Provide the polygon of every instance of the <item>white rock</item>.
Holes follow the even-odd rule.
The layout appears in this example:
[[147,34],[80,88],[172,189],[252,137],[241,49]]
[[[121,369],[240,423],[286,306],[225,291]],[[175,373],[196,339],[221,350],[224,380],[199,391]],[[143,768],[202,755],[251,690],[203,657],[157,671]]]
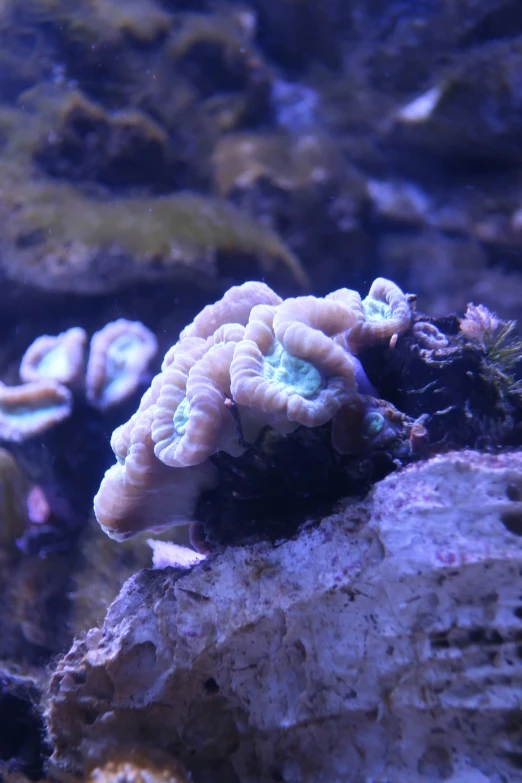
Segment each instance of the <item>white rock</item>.
[[109,611],[101,639],[78,641],[52,677],[47,718],[55,748],[54,762],[75,772],[84,760],[123,743],[150,743],[178,754],[195,776],[220,766],[219,783],[281,781],[288,783],[417,783],[443,780],[458,783],[497,783],[521,780],[522,624],[522,453],[488,456],[462,451],[409,467],[379,483],[365,503],[346,503],[342,510],[282,544],[232,548],[189,571],[144,571],[129,581]]

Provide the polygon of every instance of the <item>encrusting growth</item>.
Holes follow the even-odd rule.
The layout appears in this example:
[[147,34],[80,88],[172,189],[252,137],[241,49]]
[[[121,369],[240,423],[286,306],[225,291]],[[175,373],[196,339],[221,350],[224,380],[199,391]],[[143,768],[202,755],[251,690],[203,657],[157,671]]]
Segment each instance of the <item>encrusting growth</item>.
[[[409,328],[411,321],[409,300],[394,283],[378,278],[371,287],[369,296],[363,302],[357,292],[341,289],[324,298],[306,296],[282,300],[263,283],[250,282],[231,288],[220,301],[208,306],[181,332],[179,340],[166,354],[160,375],[156,376],[132,419],[115,431],[111,443],[118,462],[107,471],[94,501],[96,517],[109,536],[121,541],[143,530],[160,527],[191,519],[201,493],[218,482],[214,460],[219,454],[233,460],[249,452],[266,429],[281,438],[303,427],[313,430],[334,421],[333,447],[344,453],[367,448],[374,437],[379,442],[394,437],[404,419],[392,406],[367,395],[371,387],[355,354],[374,343],[394,339]],[[341,433],[345,422],[364,424],[364,433],[346,438]]]

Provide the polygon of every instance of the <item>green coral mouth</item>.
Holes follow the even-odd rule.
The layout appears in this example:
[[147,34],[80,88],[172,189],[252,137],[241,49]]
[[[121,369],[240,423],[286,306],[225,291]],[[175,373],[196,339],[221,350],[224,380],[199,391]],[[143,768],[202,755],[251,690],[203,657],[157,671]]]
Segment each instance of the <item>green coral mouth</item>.
[[322,375],[316,367],[307,361],[293,356],[286,351],[281,344],[277,344],[273,351],[265,357],[263,364],[263,376],[266,381],[281,388],[288,394],[297,394],[306,399],[314,398],[324,386]]

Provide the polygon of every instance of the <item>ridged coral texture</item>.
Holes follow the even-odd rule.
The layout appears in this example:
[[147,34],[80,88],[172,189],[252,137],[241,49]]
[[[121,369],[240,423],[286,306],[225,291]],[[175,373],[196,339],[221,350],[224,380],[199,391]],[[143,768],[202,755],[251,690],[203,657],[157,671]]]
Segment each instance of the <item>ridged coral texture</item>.
[[[409,298],[392,282],[379,277],[371,287],[368,297],[362,301],[358,293],[345,288],[323,297],[304,296],[283,300],[264,283],[250,282],[229,289],[221,300],[204,308],[181,333],[178,342],[167,351],[160,374],[154,378],[135,415],[114,434],[112,444],[118,463],[107,471],[93,505],[99,522],[109,535],[121,541],[141,530],[189,520],[202,489],[214,483],[214,468],[209,459],[220,451],[238,458],[266,426],[283,435],[301,426],[312,428],[344,419],[335,417],[346,407],[369,413],[375,406],[355,353],[378,342],[394,340],[409,328],[411,321]],[[88,391],[94,387],[94,369],[87,369]],[[344,442],[342,437],[333,436],[334,447]],[[161,502],[169,502],[161,514]],[[110,396],[111,381],[105,392]]]

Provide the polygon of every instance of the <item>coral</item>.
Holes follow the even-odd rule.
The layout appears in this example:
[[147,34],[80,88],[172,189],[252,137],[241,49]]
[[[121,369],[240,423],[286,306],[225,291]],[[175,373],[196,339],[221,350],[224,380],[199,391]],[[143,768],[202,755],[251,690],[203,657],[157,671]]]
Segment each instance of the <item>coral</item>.
[[490,455],[461,450],[412,465],[379,482],[365,501],[343,503],[336,512],[275,546],[263,541],[227,549],[190,570],[143,571],[128,581],[101,625],[76,641],[51,675],[46,715],[56,768],[78,775],[85,761],[147,739],[148,747],[167,750],[185,763],[195,780],[221,780],[248,783],[274,779],[315,783],[349,780],[429,781],[462,780],[498,783],[519,778],[521,666],[516,665],[522,629],[520,590],[522,466],[521,453]]
[[246,326],[248,322],[251,310],[256,305],[260,304],[277,305],[282,302],[281,298],[276,294],[265,284],[260,282],[251,281],[238,286],[231,287],[218,302],[206,306],[196,317],[193,322],[183,329],[180,335],[180,342],[189,337],[208,338],[221,326],[227,323],[237,323]]
[[230,289],[221,300],[204,308],[181,333],[179,341],[167,351],[162,368],[143,397],[135,416],[115,431],[111,444],[118,463],[106,473],[95,500],[95,512],[103,528],[119,541],[145,529],[196,520],[203,524],[196,538],[211,547],[257,535],[277,536],[269,520],[268,506],[278,501],[288,511],[288,535],[300,514],[347,494],[366,492],[373,482],[400,464],[426,456],[434,448],[486,445],[494,449],[521,441],[522,406],[515,374],[521,353],[518,342],[509,342],[509,334],[499,333],[487,351],[469,335],[464,340],[455,317],[436,321],[413,311],[414,300],[393,283],[379,277],[364,300],[351,289],[339,289],[323,298],[306,296],[282,300],[264,284],[250,282]]
[[479,344],[486,350],[491,346],[495,339],[495,334],[501,325],[500,319],[483,305],[476,306],[471,303],[468,304],[464,318],[460,320],[460,329],[463,335],[468,339]]
[[278,418],[311,427],[323,424],[331,419],[336,411],[349,400],[356,387],[355,372],[351,356],[330,338],[344,332],[352,326],[356,318],[351,310],[332,301],[311,297],[285,300],[279,307],[256,306],[252,311],[243,341],[238,345],[230,370],[232,396],[238,404],[253,408]]
[[398,411],[390,403],[370,397],[359,395],[348,404],[343,405],[335,415],[332,424],[332,442],[335,449],[342,454],[364,455],[374,450],[385,447],[399,437],[407,425],[408,417]]
[[[83,328],[74,327],[57,336],[44,335],[37,338],[26,351],[21,362],[19,372],[22,382],[33,385],[47,381],[70,386],[77,391],[84,391],[89,404],[104,412],[121,403],[137,389],[143,378],[149,364],[157,352],[157,341],[155,335],[140,322],[120,319],[106,325],[91,338],[88,361],[85,367],[84,351],[87,335]],[[21,394],[24,386],[19,387]]]
[[45,432],[69,416],[72,410],[73,398],[68,386],[79,392],[84,392],[89,404],[104,412],[126,400],[138,387],[150,362],[157,352],[157,340],[153,333],[141,323],[121,319],[108,324],[91,338],[88,363],[85,368],[84,349],[87,337],[85,329],[74,327],[57,336],[44,335],[37,338],[26,351],[20,364],[19,374],[24,384],[17,386],[0,385],[0,438],[7,441],[19,442]]
[[66,387],[50,379],[46,379],[12,387],[0,384],[0,439],[19,442],[44,432],[69,416],[72,408],[72,395]]
[[[521,347],[513,332],[513,323],[509,328],[510,334],[506,335],[506,324],[493,333],[500,339],[500,345],[493,340],[491,353],[482,345],[485,323],[449,316],[431,319],[420,313],[414,313],[412,329],[389,351],[380,344],[366,349],[359,356],[369,380],[382,398],[388,400],[401,411],[416,420],[422,417],[422,424],[429,434],[430,450],[467,447],[493,449],[517,446],[521,443],[522,407],[519,389]],[[481,305],[477,310],[491,319],[489,312]],[[467,332],[463,334],[461,322]]]
[[446,348],[449,344],[448,338],[438,329],[436,325],[426,320],[416,320],[413,325],[412,332],[418,342],[424,349],[432,351]]
[[468,304],[464,318],[460,320],[460,329],[462,334],[471,341],[478,344],[484,351],[486,360],[482,369],[483,374],[491,379],[497,386],[500,393],[521,393],[521,380],[515,376],[516,369],[522,365],[522,341],[516,336],[516,323],[512,321],[502,321],[497,316],[482,305]]
[[241,452],[241,444],[238,443],[233,420],[223,401],[230,396],[230,367],[236,346],[243,338],[245,329],[238,324],[231,323],[220,326],[198,351],[184,352],[182,344],[176,359],[166,370],[157,401],[151,431],[155,455],[165,464],[172,467],[185,467],[201,463],[210,455],[221,449],[236,456]]
[[172,542],[149,539],[147,541],[152,550],[153,556],[153,568],[160,569],[168,567],[189,568],[206,559],[206,555],[195,551],[185,546],[180,546]]
[[74,327],[57,336],[44,335],[36,339],[27,350],[22,359],[19,372],[22,382],[30,382],[48,378],[67,386],[77,386],[83,379],[84,369],[84,352],[87,336],[85,330],[79,327]]
[[182,766],[168,754],[134,747],[130,747],[108,755],[109,760],[91,768],[85,778],[86,783],[189,783],[190,778]]
[[383,278],[378,278],[373,282],[368,295],[362,302],[362,307],[365,317],[357,319],[356,323],[348,330],[345,338],[348,346],[356,354],[366,346],[384,340],[390,340],[408,329],[411,322],[411,311],[408,299],[396,284]]
[[[301,425],[313,429],[327,425],[344,406],[357,407],[358,414],[352,418],[352,446],[347,446],[350,436],[342,435],[348,416],[334,423],[334,443],[344,444],[338,451],[351,454],[371,448],[379,450],[395,442],[398,456],[409,426],[408,417],[393,413],[393,407],[362,396],[370,388],[362,366],[346,347],[352,340],[356,329],[358,345],[373,344],[405,330],[409,324],[409,302],[395,284],[379,279],[372,287],[365,307],[357,293],[344,288],[326,297],[299,297],[282,300],[264,284],[249,282],[229,290],[220,301],[206,307],[180,335],[179,341],[167,352],[162,367],[133,417],[114,432],[111,444],[118,461],[105,475],[94,502],[97,519],[108,534],[119,541],[148,528],[159,528],[193,519],[201,496],[220,484],[213,459],[249,459],[257,453],[257,466],[253,475],[264,472],[267,481],[276,460],[278,433],[282,442]],[[274,429],[275,441],[264,437],[264,428]],[[237,468],[238,476],[250,473]],[[373,416],[373,425],[368,429],[368,420]],[[380,318],[375,325],[375,310]]]
[[151,433],[154,409],[149,408],[135,416],[131,427],[121,426],[113,435],[111,444],[119,461],[107,471],[94,501],[94,510],[99,523],[108,535],[117,540],[124,540],[146,529],[159,530],[174,524],[186,524],[192,516],[196,501],[200,493],[212,486],[215,480],[213,467],[206,462],[174,472],[155,457]]
[[133,393],[140,383],[141,378],[157,351],[157,341],[153,333],[140,322],[131,322],[124,319],[120,319],[109,324],[92,336],[86,374],[86,393],[89,403],[100,409],[105,410],[119,403]]

